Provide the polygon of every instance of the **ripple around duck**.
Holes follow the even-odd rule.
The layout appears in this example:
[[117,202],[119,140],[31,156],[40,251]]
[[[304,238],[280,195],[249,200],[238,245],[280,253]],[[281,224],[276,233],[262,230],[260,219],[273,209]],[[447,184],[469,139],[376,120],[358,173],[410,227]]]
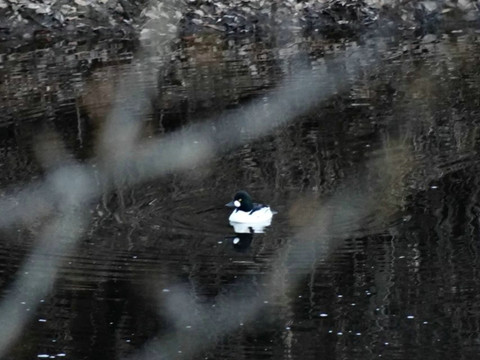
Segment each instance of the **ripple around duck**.
[[[5,268],[0,267],[0,271],[9,269],[13,275],[27,257],[33,269],[41,272],[50,259],[61,259],[58,275],[62,284],[71,289],[94,289],[98,283],[108,280],[141,281],[151,278],[172,277],[171,281],[178,276],[184,277],[198,265],[206,266],[213,265],[216,269],[225,268],[228,273],[243,267],[255,272],[257,265],[251,263],[250,255],[237,255],[233,250],[233,245],[224,237],[233,235],[233,230],[228,224],[228,211],[222,207],[203,207],[205,196],[191,196],[169,201],[168,211],[159,201],[147,209],[142,209],[131,218],[125,216],[125,223],[117,224],[113,219],[103,222],[79,243],[74,253],[68,254],[56,253],[54,249],[48,253],[42,253],[32,257],[28,257],[32,248],[32,243],[14,247],[0,246],[0,259]],[[252,246],[257,252],[262,241]],[[246,265],[241,261],[250,263]]]
[[[200,233],[206,235],[215,235],[224,234],[228,229],[226,220],[228,217],[228,212],[222,203],[218,204],[212,204],[211,193],[200,194],[196,193],[187,192],[182,196],[175,199],[168,197],[153,202],[152,205],[140,210],[142,222],[150,227],[185,235],[192,235]],[[134,212],[133,216],[137,219],[140,213]],[[212,201],[218,201],[218,197],[214,197]]]
[[[197,274],[201,281],[208,274],[218,276],[222,273],[227,275],[256,274],[265,274],[280,249],[291,236],[292,229],[288,223],[286,205],[276,201],[280,214],[276,215],[272,227],[264,234],[256,236],[249,250],[244,254],[233,252],[233,246],[225,238],[234,235],[233,230],[228,223],[229,210],[222,205],[228,200],[228,196],[208,190],[191,192],[185,190],[178,194],[161,197],[154,190],[146,193],[138,192],[135,204],[125,209],[122,217],[123,223],[116,222],[113,217],[106,217],[99,223],[99,216],[93,220],[93,229],[85,239],[81,241],[73,254],[42,254],[30,261],[39,265],[36,270],[40,271],[50,256],[62,259],[58,274],[63,288],[76,289],[93,289],[106,280],[119,280],[133,282],[142,282],[148,279],[171,279],[163,281],[165,288],[172,281]],[[14,273],[18,268],[31,250],[31,243],[25,242],[25,245],[14,247],[0,246],[0,260]],[[353,224],[339,223],[340,228],[351,229]],[[372,227],[375,219],[366,219],[367,227]],[[280,196],[281,201],[286,202],[288,198]]]

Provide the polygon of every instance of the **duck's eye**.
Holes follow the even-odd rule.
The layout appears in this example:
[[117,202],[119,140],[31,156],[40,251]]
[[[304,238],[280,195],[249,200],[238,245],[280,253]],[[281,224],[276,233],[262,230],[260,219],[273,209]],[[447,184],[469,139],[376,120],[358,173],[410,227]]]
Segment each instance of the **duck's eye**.
[[237,200],[240,202],[243,200],[240,198]]

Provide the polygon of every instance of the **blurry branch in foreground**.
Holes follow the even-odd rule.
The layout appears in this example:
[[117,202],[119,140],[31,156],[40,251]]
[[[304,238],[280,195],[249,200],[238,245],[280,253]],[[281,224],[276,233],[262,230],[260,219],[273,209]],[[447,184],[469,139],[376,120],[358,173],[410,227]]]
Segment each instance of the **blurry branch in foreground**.
[[[53,214],[54,218],[45,226],[36,247],[26,260],[9,292],[0,304],[0,357],[2,357],[21,332],[29,317],[21,302],[28,303],[32,314],[42,297],[46,295],[54,282],[62,257],[68,256],[87,225],[87,207],[104,193],[109,191],[117,184],[134,185],[171,172],[190,168],[253,139],[266,135],[280,125],[287,123],[333,93],[342,90],[358,77],[361,72],[366,71],[379,60],[379,49],[374,45],[348,47],[343,55],[327,60],[322,69],[314,71],[303,70],[286,78],[281,86],[267,95],[268,101],[260,98],[240,110],[225,115],[223,119],[201,122],[156,140],[138,142],[138,117],[145,115],[149,96],[146,90],[138,86],[129,87],[129,77],[120,87],[121,96],[129,100],[116,105],[108,118],[103,137],[100,144],[101,154],[89,163],[80,164],[67,160],[64,166],[53,168],[48,165],[48,159],[57,154],[45,152],[39,146],[39,156],[52,171],[45,176],[45,181],[29,185],[18,194],[0,199],[0,212],[5,215],[0,218],[0,227],[21,223],[27,223],[39,217]],[[250,318],[261,305],[258,301],[254,304],[246,300],[247,307],[243,307],[244,299],[236,299],[237,303],[230,302],[228,306],[236,306],[238,312],[236,316],[227,313],[229,307],[223,307],[212,314],[216,321],[217,332],[228,332],[236,327],[240,318]],[[210,334],[203,332],[192,345],[192,352],[209,342],[201,340]],[[160,353],[176,347],[168,339],[160,342]],[[175,304],[188,302],[186,295],[178,298]],[[155,75],[155,71],[147,67],[143,70],[150,76]],[[202,315],[208,316],[209,312],[202,309]],[[198,317],[198,323],[202,322],[203,317]],[[145,351],[158,347],[153,345]],[[217,319],[222,319],[221,326]]]
[[64,256],[72,251],[88,223],[87,208],[84,199],[88,199],[92,185],[89,177],[85,175],[81,169],[66,166],[59,171],[50,174],[49,180],[51,185],[62,199],[57,215],[45,225],[31,253],[18,273],[17,279],[9,288],[7,294],[0,304],[0,322],[2,326],[0,330],[0,358],[4,355],[9,346],[21,335],[23,328],[33,315],[42,298],[48,295],[54,284],[59,266],[63,263]]

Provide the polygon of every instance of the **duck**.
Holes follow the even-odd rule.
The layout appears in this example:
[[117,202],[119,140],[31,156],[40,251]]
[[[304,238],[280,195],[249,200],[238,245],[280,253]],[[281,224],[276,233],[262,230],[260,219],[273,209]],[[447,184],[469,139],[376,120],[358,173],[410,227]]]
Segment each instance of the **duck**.
[[229,218],[230,224],[256,224],[264,226],[270,225],[274,213],[268,205],[253,203],[251,196],[245,191],[243,190],[236,193],[232,201],[226,204],[225,206],[235,208]]

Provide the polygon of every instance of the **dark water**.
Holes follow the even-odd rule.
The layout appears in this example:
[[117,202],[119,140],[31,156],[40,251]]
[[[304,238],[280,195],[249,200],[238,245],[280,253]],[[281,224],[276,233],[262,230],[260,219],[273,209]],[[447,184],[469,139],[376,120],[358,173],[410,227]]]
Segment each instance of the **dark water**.
[[[174,173],[131,187],[118,187],[90,207],[91,221],[73,254],[43,254],[63,257],[57,279],[50,293],[36,304],[23,304],[32,318],[4,358],[122,359],[176,333],[179,337],[168,350],[172,358],[225,359],[451,359],[475,359],[480,350],[478,176],[480,74],[478,68],[480,48],[475,35],[461,35],[420,43],[387,42],[384,57],[366,73],[357,74],[346,91],[333,89],[330,97],[260,139],[246,139],[243,144],[187,171]],[[212,37],[196,44],[187,43],[171,58],[150,60],[161,69],[158,76],[148,77],[135,65],[135,48],[127,43],[71,44],[28,52],[0,54],[1,138],[2,197],[15,192],[24,185],[45,177],[35,148],[41,134],[50,133],[47,145],[62,140],[72,157],[84,162],[94,157],[97,138],[112,102],[121,78],[138,71],[138,81],[150,89],[159,88],[143,121],[142,140],[174,131],[193,122],[246,106],[251,99],[268,98],[268,91],[301,64],[316,68],[324,55],[333,57],[342,51],[307,42],[293,48],[269,49],[245,40],[226,44]],[[238,189],[246,189],[258,200],[268,202],[278,213],[265,234],[254,234],[242,249],[234,248],[232,241],[235,235],[227,220],[229,214],[224,205]],[[3,229],[0,247],[0,282],[4,298],[25,262],[44,264],[28,256],[46,219],[41,217],[32,222]],[[219,335],[214,320],[196,321],[201,310],[221,303],[234,295],[242,302],[259,296],[263,308]],[[325,233],[315,213],[332,212],[334,228]],[[180,291],[189,294],[189,306],[179,303],[175,311],[166,304]],[[204,330],[213,334],[197,352],[192,350],[190,344]],[[354,212],[354,217],[338,217],[338,202]],[[276,278],[275,291],[265,292],[270,275]],[[329,251],[320,251],[316,243],[329,245]],[[384,159],[380,167],[371,165],[378,158]],[[234,316],[238,310],[233,306],[226,311]],[[295,260],[288,261],[289,248]],[[163,358],[160,350],[153,358]]]

